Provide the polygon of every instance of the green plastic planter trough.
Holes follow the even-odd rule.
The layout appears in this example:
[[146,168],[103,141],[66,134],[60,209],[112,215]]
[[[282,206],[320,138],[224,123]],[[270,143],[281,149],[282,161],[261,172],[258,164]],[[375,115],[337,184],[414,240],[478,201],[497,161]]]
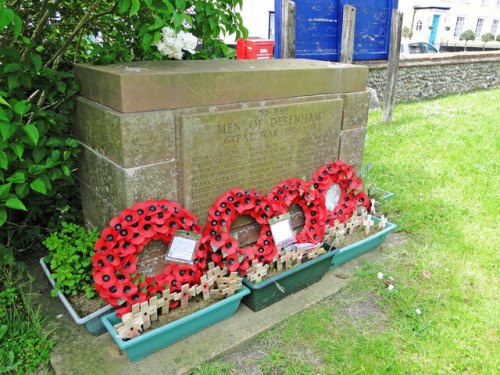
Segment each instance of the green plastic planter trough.
[[251,292],[244,285],[235,294],[223,300],[182,318],[158,328],[147,332],[135,338],[125,341],[120,338],[114,329],[114,325],[120,322],[114,313],[106,315],[101,318],[104,325],[121,351],[125,352],[131,361],[136,362],[155,352],[196,333],[206,328],[230,317],[235,313],[239,306],[242,298]]
[[379,200],[386,200],[393,197],[394,195],[394,193],[382,189],[376,188],[372,189],[380,194],[381,194],[381,196]]
[[[113,308],[111,305],[107,305],[91,314],[83,317],[80,317],[78,313],[74,310],[72,306],[65,296],[58,290],[58,296],[61,301],[77,325],[83,325],[89,333],[95,336],[98,336],[107,331],[101,321],[101,317],[109,313]],[[55,283],[51,276],[50,270],[48,268],[43,257],[40,260],[41,267],[48,278],[53,287],[55,288]]]
[[285,271],[259,283],[253,283],[243,277],[243,282],[251,291],[252,293],[243,298],[243,303],[249,307],[252,311],[259,311],[298,291],[303,289],[320,280],[329,269],[334,255],[338,251],[334,250],[302,264],[298,266]]
[[[372,235],[362,240],[349,245],[345,247],[339,248],[337,253],[333,256],[331,265],[333,269],[361,255],[371,251],[375,249],[379,246],[385,241],[388,234],[390,232],[396,228],[396,225],[388,222],[386,226],[383,230]],[[380,222],[380,219],[376,217],[372,217],[376,225]]]

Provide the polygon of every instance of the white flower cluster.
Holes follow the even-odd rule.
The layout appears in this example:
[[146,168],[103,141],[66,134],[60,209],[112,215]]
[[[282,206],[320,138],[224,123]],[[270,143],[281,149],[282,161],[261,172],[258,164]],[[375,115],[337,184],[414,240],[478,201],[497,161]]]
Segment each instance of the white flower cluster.
[[165,56],[179,60],[181,60],[183,56],[183,50],[194,53],[197,45],[197,38],[193,35],[189,33],[182,31],[176,33],[174,29],[167,27],[162,28],[162,36],[160,41],[155,44],[161,54]]

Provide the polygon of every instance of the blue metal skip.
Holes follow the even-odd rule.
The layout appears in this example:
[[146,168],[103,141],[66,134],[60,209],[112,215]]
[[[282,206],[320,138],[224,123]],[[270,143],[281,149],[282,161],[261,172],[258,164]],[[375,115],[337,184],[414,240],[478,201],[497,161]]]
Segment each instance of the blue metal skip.
[[[354,45],[354,60],[358,61],[365,60],[387,60],[390,40],[390,30],[392,11],[398,4],[398,0],[296,0],[296,57],[322,60],[339,61],[341,45],[343,10],[344,5],[351,5],[356,7],[356,21]],[[282,33],[281,16],[281,0],[275,0],[275,58],[281,58],[281,37]]]

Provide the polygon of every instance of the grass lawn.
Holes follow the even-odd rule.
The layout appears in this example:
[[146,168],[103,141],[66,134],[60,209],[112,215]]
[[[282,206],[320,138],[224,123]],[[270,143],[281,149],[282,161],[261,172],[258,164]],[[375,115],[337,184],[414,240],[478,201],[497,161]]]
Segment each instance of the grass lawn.
[[[500,210],[499,158],[500,90],[496,89],[416,103],[400,104],[395,108],[393,123],[380,123],[380,112],[370,113],[364,161],[373,163],[373,168],[366,181],[396,194],[383,208],[405,237],[404,244],[395,250],[385,253],[377,264],[367,264],[341,293],[287,320],[258,338],[251,348],[249,367],[241,367],[230,355],[204,365],[197,371],[202,374],[236,373],[293,374],[401,374],[498,374],[500,370],[500,329],[499,279],[500,261],[498,253],[499,216]],[[384,282],[389,276],[394,279],[395,290],[389,292]],[[384,281],[377,278],[377,272],[384,273]]]

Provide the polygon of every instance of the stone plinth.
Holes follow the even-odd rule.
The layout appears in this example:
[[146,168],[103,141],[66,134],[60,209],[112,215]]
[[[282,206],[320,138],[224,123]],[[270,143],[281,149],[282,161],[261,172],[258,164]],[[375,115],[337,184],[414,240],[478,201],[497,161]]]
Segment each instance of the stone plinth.
[[297,59],[293,60],[185,61],[141,62],[104,66],[76,65],[75,73],[81,84],[81,96],[77,102],[74,131],[82,146],[80,173],[84,213],[87,223],[103,228],[112,217],[136,201],[165,198],[177,201],[196,215],[203,225],[211,203],[221,194],[232,187],[255,188],[266,193],[282,179],[305,176],[308,180],[318,167],[342,157],[359,167],[362,160],[369,96],[366,92],[367,67]]

